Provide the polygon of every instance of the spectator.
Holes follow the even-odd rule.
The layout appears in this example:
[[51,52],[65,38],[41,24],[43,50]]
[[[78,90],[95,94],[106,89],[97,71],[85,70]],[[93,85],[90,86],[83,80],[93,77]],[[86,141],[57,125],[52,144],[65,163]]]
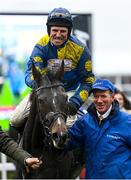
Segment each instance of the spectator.
[[105,79],[97,79],[92,86],[93,99],[93,103],[88,107],[88,113],[76,121],[73,125],[69,130],[69,139],[70,139],[66,148],[69,150],[80,147],[84,147],[84,151],[86,168],[86,179],[131,179],[131,114],[121,111],[120,110],[118,102],[114,99],[115,89],[114,85],[109,80]]
[[2,53],[0,48],[0,94],[1,94],[4,83],[5,79],[3,71],[3,62],[4,58],[2,57]]
[[13,61],[11,62],[10,63],[8,72],[8,76],[10,84],[10,85],[12,92],[15,97],[20,97],[21,95],[21,93],[25,86],[24,79],[24,73],[22,71],[19,67],[17,63],[18,62]]
[[121,90],[116,89],[115,95],[115,99],[119,102],[120,107],[123,111],[127,111],[127,112],[131,113],[131,103],[129,99],[128,99],[124,93],[125,92],[119,91]]

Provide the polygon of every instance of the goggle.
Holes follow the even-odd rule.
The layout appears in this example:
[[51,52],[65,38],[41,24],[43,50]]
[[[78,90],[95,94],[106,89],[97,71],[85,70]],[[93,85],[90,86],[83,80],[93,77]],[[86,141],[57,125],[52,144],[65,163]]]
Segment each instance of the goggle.
[[68,13],[55,13],[55,12],[51,14],[50,17],[58,17],[67,18],[71,18],[71,15]]

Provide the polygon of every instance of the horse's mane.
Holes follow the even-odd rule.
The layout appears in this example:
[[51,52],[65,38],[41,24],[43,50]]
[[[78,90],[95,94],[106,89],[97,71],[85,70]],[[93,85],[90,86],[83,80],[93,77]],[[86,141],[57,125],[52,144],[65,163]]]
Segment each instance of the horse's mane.
[[37,142],[37,134],[39,137],[39,133],[35,133],[36,129],[40,128],[41,126],[40,127],[40,123],[41,122],[37,121],[36,116],[38,114],[37,109],[37,103],[35,93],[35,89],[33,89],[31,94],[30,97],[31,104],[30,111],[28,118],[26,122],[25,128],[23,134],[23,138],[27,140],[25,141],[23,141],[23,148],[27,151],[33,155],[33,152],[30,150],[35,148],[32,147],[32,144],[37,144],[38,140]]

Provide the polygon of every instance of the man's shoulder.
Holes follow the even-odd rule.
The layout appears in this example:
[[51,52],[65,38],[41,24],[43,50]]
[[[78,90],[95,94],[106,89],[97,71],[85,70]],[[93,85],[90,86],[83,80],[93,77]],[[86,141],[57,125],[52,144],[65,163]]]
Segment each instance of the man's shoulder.
[[131,114],[127,111],[119,110],[119,116],[123,117],[121,118],[126,117],[131,118]]
[[41,38],[36,44],[39,45],[44,46],[48,44],[49,42],[49,37],[47,33],[46,35]]
[[123,124],[128,124],[130,122],[131,124],[131,114],[125,111],[121,110],[119,110],[119,114],[118,112],[116,119],[117,123],[116,121],[117,124],[122,124],[123,127]]
[[69,38],[69,40],[78,45],[84,48],[85,47],[87,46],[80,40],[75,36],[73,35],[72,34]]

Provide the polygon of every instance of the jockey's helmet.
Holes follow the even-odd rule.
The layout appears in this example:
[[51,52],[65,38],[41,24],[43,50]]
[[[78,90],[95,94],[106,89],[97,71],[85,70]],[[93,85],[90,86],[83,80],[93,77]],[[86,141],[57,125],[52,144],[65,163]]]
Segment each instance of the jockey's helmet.
[[70,35],[73,25],[73,19],[71,14],[67,9],[63,8],[59,7],[61,8],[56,8],[51,11],[48,16],[46,26],[47,24],[47,31],[50,36],[50,27],[53,26],[60,26],[67,27],[69,30],[69,35]]

